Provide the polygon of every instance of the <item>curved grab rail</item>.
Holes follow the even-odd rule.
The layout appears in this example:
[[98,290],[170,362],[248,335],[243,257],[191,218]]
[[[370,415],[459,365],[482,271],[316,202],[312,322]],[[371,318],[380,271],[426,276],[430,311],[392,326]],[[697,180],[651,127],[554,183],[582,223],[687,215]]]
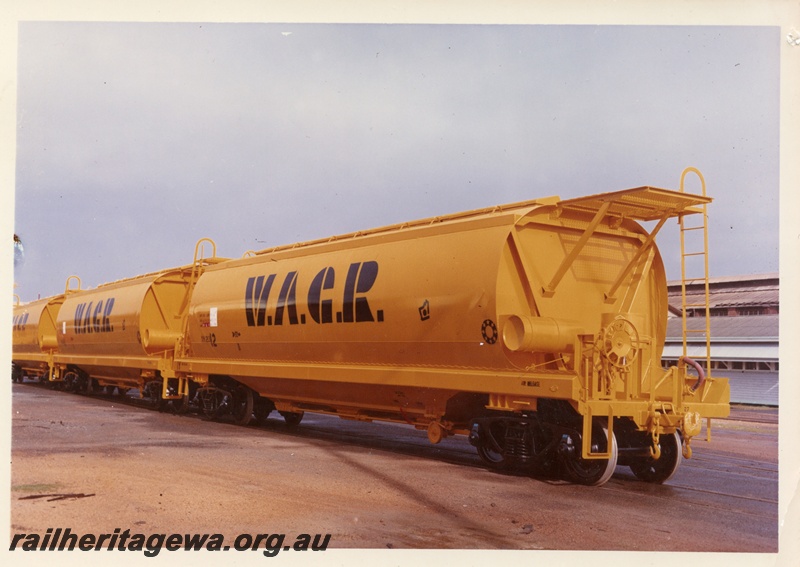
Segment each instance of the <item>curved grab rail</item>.
[[697,168],[693,167],[687,167],[682,173],[680,179],[680,192],[685,193],[684,183],[686,175],[691,172],[697,175],[701,182],[702,192],[702,196],[706,197],[706,186],[704,178],[701,172]]
[[693,393],[702,386],[706,379],[705,373],[702,367],[699,363],[692,359],[686,356],[683,356],[679,358],[679,363],[683,362],[687,363],[693,367],[698,373],[698,379],[694,385],[690,387],[690,391]]
[[21,305],[21,299],[19,295],[18,294],[14,294],[15,301],[14,306],[17,306]]
[[[216,260],[216,244],[211,238],[203,237],[196,242],[193,261],[191,268],[191,272],[189,280],[189,287],[179,310],[180,314],[184,314],[188,308],[191,295],[195,285],[203,268],[201,262],[212,258]],[[212,255],[208,259],[204,256],[200,256],[201,250],[205,251],[204,244],[208,242],[211,246]],[[168,383],[165,380],[164,384]],[[186,324],[184,320],[184,325]]]
[[[80,278],[76,275],[72,275],[67,278],[65,286],[65,294],[72,292],[80,291],[82,283]],[[70,288],[70,281],[76,280],[78,284],[77,288]]]
[[[196,264],[198,260],[198,254],[200,253],[201,249],[204,250],[203,243],[209,243],[212,248],[212,253],[211,258],[216,258],[216,243],[210,238],[205,237],[198,240],[196,244],[194,255],[194,264]],[[205,259],[205,257],[201,255],[200,260]]]

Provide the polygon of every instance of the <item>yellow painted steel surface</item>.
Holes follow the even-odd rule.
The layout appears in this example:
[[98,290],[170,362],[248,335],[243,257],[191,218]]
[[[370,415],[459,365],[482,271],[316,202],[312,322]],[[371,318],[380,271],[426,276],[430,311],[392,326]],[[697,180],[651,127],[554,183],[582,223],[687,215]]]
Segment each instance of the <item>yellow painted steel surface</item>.
[[[348,419],[403,421],[426,430],[432,443],[454,433],[468,434],[484,460],[496,464],[500,437],[503,457],[529,462],[538,450],[531,436],[552,436],[547,450],[566,463],[579,482],[604,483],[614,471],[618,438],[636,475],[659,483],[670,476],[679,462],[676,431],[682,431],[684,456],[691,456],[690,438],[700,432],[699,420],[729,414],[728,381],[715,376],[691,377],[684,362],[664,372],[661,365],[668,311],[665,270],[654,239],[668,219],[703,213],[710,198],[650,186],[566,200],[552,197],[418,221],[255,252],[235,261],[216,257],[214,242],[200,240],[192,264],[84,290],[67,288],[63,296],[15,307],[14,360],[32,360],[56,377],[69,373],[74,383],[135,387],[157,402],[170,398],[175,409],[188,409],[189,399],[208,416],[231,415],[242,425],[277,408],[290,421],[305,411],[332,413]],[[214,247],[211,259],[198,257],[204,242]],[[656,222],[649,231],[638,223]],[[668,457],[659,461],[663,444]]]
[[[692,207],[708,199],[647,187],[562,202],[553,198],[415,222],[327,240],[273,249],[207,269],[199,279],[191,301],[185,351],[176,363],[178,372],[200,376],[216,374],[230,376],[285,407],[395,418],[420,424],[441,417],[457,392],[486,395],[489,407],[514,411],[535,410],[537,398],[567,399],[582,413],[628,415],[642,426],[653,412],[654,404],[668,402],[671,411],[682,404],[685,378],[664,374],[659,364],[666,331],[667,301],[665,272],[652,235],[634,221],[662,219],[694,212]],[[724,404],[726,383],[714,388],[714,404]]]
[[153,372],[160,367],[159,359],[168,351],[172,351],[183,330],[183,315],[181,308],[187,304],[191,267],[184,267],[103,285],[93,289],[77,291],[68,295],[60,311],[56,324],[58,343],[58,353],[55,357],[55,363],[65,366],[70,364],[93,376],[109,379],[116,378],[137,379],[146,368]]
[[65,296],[61,295],[36,301],[14,307],[13,312],[12,343],[12,363],[31,372],[44,373],[48,370],[48,354],[57,347],[56,320]]
[[551,349],[525,348],[513,352],[502,338],[512,316],[560,323],[585,333],[597,331],[604,313],[636,311],[662,346],[666,323],[666,289],[659,257],[647,259],[657,265],[616,305],[606,305],[601,297],[640,243],[642,231],[630,226],[608,230],[600,229],[552,298],[543,298],[541,290],[545,277],[555,271],[565,252],[572,247],[585,223],[578,214],[551,218],[554,207],[531,205],[521,208],[299,248],[265,253],[206,270],[199,280],[192,299],[188,338],[191,359],[313,364],[320,363],[485,370],[495,372],[524,370],[534,366],[558,370]]

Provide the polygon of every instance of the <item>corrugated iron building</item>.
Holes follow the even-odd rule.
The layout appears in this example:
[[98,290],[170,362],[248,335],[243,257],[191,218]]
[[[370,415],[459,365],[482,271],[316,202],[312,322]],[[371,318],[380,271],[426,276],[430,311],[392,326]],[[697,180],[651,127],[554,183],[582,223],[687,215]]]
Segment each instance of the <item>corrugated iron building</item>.
[[[779,362],[779,275],[774,273],[760,275],[718,278],[709,279],[711,340],[711,376],[729,377],[731,386],[731,402],[778,406]],[[683,353],[681,306],[681,282],[677,281],[668,283],[670,316],[668,321],[667,338],[662,361],[665,367],[674,365]],[[704,332],[689,332],[687,336],[687,355],[704,364],[706,356],[706,338]],[[687,329],[704,331],[705,327],[705,308],[687,309]],[[704,283],[687,284],[687,304],[703,303]]]

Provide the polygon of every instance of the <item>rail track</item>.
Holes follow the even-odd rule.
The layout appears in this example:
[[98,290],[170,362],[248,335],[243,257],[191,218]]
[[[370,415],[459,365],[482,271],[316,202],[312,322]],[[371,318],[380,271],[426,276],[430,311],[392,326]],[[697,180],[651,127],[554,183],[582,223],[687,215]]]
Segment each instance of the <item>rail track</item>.
[[778,408],[766,406],[731,405],[731,410],[729,420],[769,424],[777,424],[779,421],[779,415]]

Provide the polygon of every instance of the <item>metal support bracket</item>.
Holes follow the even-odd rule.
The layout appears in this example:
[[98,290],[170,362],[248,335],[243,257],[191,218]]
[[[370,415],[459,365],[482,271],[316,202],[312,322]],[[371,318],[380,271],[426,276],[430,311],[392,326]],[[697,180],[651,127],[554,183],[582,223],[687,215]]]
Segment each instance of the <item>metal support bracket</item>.
[[604,217],[611,204],[611,201],[605,201],[597,211],[594,217],[585,230],[583,234],[570,253],[564,259],[551,280],[549,284],[543,287],[542,291],[543,297],[552,297],[559,283],[569,268],[580,253]]
[[614,295],[642,255],[648,251],[656,235],[667,220],[672,217],[703,212],[698,206],[707,204],[712,200],[707,197],[645,186],[636,188],[557,202],[557,212],[569,211],[594,214],[577,243],[561,263],[549,283],[542,288],[542,295],[548,298],[553,296],[560,282],[605,217],[613,217],[608,226],[615,228],[621,226],[623,219],[627,218],[638,221],[660,221],[656,227],[644,241],[638,252],[625,268],[605,295],[608,302],[613,303],[616,299]]
[[606,451],[594,453],[591,451],[592,439],[593,415],[591,405],[587,403],[586,412],[583,419],[582,436],[582,458],[587,459],[608,459],[612,457],[611,446],[613,442],[613,409],[611,404],[608,404],[608,409],[607,436],[608,442]]

